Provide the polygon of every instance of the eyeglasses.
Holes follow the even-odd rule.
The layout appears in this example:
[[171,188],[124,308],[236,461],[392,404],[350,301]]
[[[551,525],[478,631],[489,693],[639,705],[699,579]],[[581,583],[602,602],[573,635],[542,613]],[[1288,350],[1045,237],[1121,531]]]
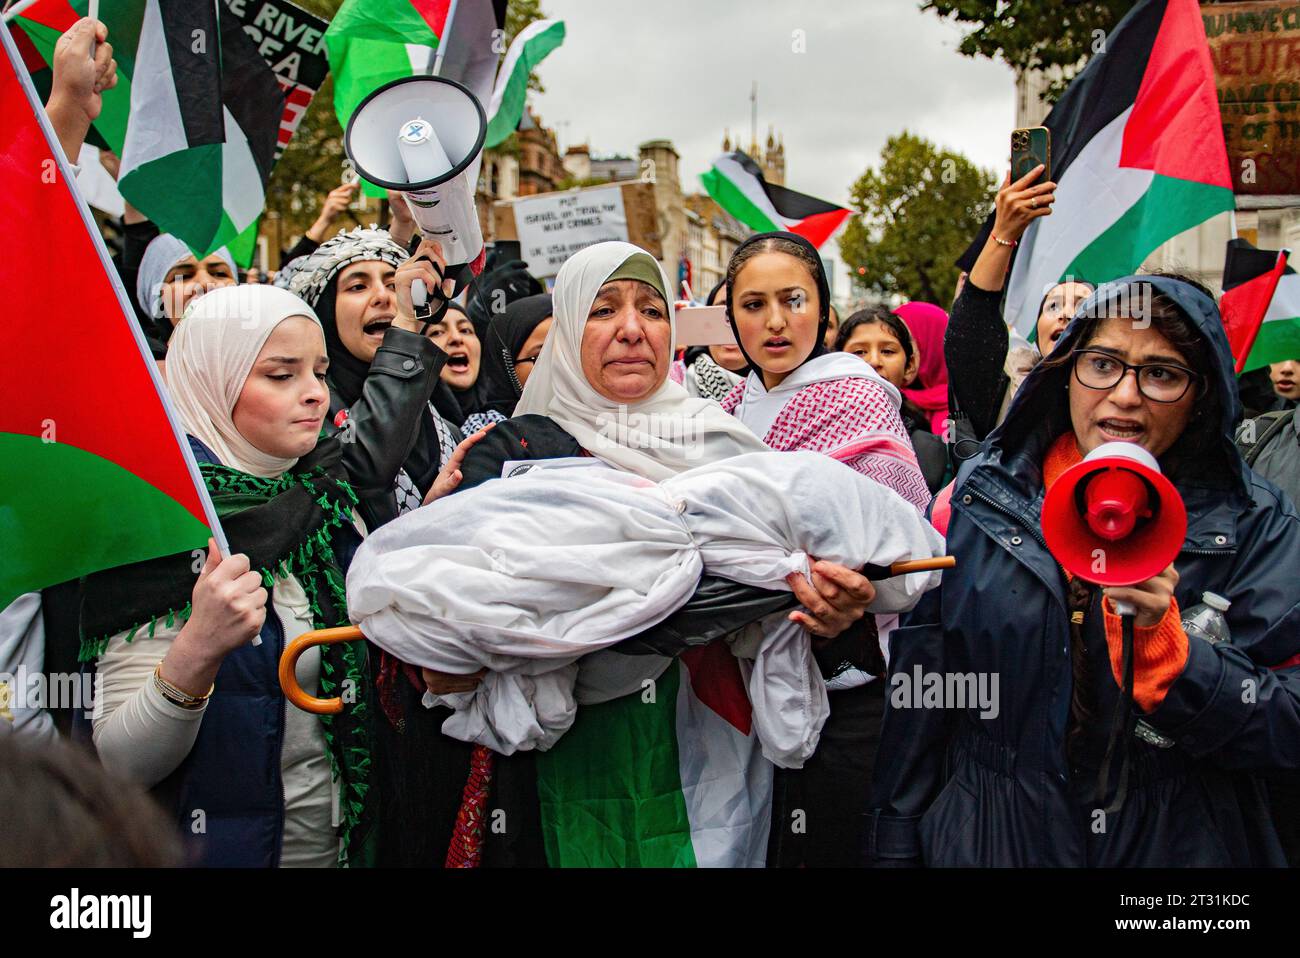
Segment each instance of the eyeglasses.
[[1131,365],[1106,352],[1085,349],[1073,351],[1075,379],[1082,385],[1088,388],[1101,390],[1112,389],[1120,383],[1130,370],[1136,371],[1139,392],[1149,400],[1160,403],[1173,403],[1181,399],[1193,383],[1201,381],[1202,377],[1193,370],[1180,365],[1164,363]]

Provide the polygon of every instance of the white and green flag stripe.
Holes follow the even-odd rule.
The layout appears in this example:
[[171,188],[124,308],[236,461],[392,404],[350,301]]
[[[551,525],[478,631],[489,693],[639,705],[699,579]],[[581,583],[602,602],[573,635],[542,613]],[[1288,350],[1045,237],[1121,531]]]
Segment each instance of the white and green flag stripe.
[[752,726],[752,714],[734,657],[723,643],[688,651],[640,692],[600,704],[581,706],[573,726],[551,750],[537,755],[538,788],[547,861],[553,867],[758,867],[764,865],[770,825],[774,766],[763,756]]
[[565,37],[564,21],[544,19],[534,22],[519,33],[511,44],[498,74],[490,103],[485,105],[488,118],[488,129],[484,148],[495,147],[505,140],[516,128],[524,113],[529,76],[539,63],[563,42]]
[[701,182],[712,199],[725,211],[745,225],[758,232],[789,231],[802,236],[816,247],[823,245],[850,214],[849,210],[805,194],[799,193],[777,184],[768,183],[756,163],[742,151],[734,151],[716,157],[711,169],[700,176]]
[[[104,95],[104,110],[94,127],[102,141],[120,156],[118,191],[165,232],[182,239],[199,257],[225,246],[240,263],[249,262],[276,148],[285,95],[271,69],[237,19],[220,3],[203,0],[125,0],[101,6],[100,17],[108,27],[119,66],[119,84]],[[35,0],[15,18],[48,64],[59,35],[86,12],[87,0]]]
[[1288,271],[1280,279],[1248,357],[1243,371],[1258,369],[1273,363],[1300,359],[1300,274]]

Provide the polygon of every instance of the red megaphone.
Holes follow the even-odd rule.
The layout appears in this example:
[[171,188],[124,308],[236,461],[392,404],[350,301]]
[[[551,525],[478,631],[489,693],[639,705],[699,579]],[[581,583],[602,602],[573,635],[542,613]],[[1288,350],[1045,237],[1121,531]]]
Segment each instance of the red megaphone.
[[1147,580],[1165,569],[1178,555],[1186,534],[1186,510],[1178,491],[1161,473],[1156,459],[1134,443],[1110,442],[1096,448],[1082,462],[1063,473],[1045,496],[1040,520],[1047,548],[1070,574],[1104,586],[1126,586]]

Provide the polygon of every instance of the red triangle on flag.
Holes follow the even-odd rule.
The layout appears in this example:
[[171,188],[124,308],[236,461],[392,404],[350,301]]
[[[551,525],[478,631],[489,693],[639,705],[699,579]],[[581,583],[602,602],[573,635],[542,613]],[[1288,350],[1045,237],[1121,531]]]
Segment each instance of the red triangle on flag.
[[410,0],[411,5],[422,17],[439,40],[445,35],[446,22],[452,0]]
[[6,292],[5,312],[0,321],[0,445],[6,469],[0,473],[0,534],[8,553],[0,569],[0,607],[13,598],[6,590],[28,591],[105,568],[206,545],[210,505],[184,435],[167,408],[157,371],[101,238],[73,184],[42,107],[22,69],[7,25],[0,24],[0,112],[8,136],[0,158],[0,223],[36,224],[0,258],[0,288]]
[[850,209],[841,208],[822,213],[818,213],[806,217],[796,225],[791,227],[790,231],[807,239],[814,247],[819,249],[830,237],[850,213]]
[[689,649],[681,654],[680,658],[688,673],[692,690],[700,701],[747,737],[752,729],[752,708],[738,662],[725,641],[713,641],[706,645]]
[[1169,0],[1129,118],[1125,126],[1120,162],[1121,167],[1148,170],[1163,176],[1232,189],[1232,182],[1221,129],[1221,120],[1213,66],[1197,0]]

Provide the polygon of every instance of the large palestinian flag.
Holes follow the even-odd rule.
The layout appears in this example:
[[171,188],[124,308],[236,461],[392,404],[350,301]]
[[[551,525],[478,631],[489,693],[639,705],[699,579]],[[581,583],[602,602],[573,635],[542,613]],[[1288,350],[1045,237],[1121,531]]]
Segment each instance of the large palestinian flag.
[[[211,508],[180,428],[166,406],[156,368],[96,228],[74,187],[35,90],[28,84],[8,28],[0,25],[0,116],[4,117],[6,144],[0,155],[0,223],[34,225],[0,257],[0,286],[7,300],[0,331],[0,539],[6,552],[0,566],[0,609],[21,594],[110,567],[206,546],[210,530],[205,510]],[[61,286],[55,276],[75,277],[75,289]]]
[[[119,68],[119,84],[103,95],[103,112],[95,124],[98,138],[121,157],[118,185],[121,195],[165,231],[175,234],[200,257],[226,245],[244,263],[255,239],[256,221],[264,206],[265,188],[275,156],[286,96],[271,69],[239,22],[223,5],[207,0],[119,0],[101,4],[100,19],[106,24]],[[38,0],[23,7],[14,19],[31,43],[25,59],[31,62],[31,51],[50,63],[58,36],[87,12],[88,0]]]
[[[1213,71],[1197,0],[1140,0],[1106,38],[1105,45],[1067,89],[1044,123],[1051,132],[1051,177],[1059,184],[1052,214],[1035,220],[1022,238],[1013,263],[1004,308],[1004,318],[1022,335],[1033,336],[1038,305],[1048,288],[1069,276],[1096,284],[1130,274],[1161,244],[1235,205]],[[968,270],[988,237],[992,216],[981,235],[958,263]]]
[[[1297,311],[1295,273],[1286,263],[1290,252],[1257,249],[1246,240],[1238,238],[1227,243],[1220,311],[1238,373],[1286,359],[1300,359],[1300,315]],[[1283,291],[1280,283],[1289,275],[1294,279]],[[1280,302],[1277,294],[1280,290],[1283,294]],[[1270,313],[1274,314],[1274,320],[1267,319]]]
[[730,215],[752,229],[762,232],[782,230],[797,233],[818,248],[830,238],[851,212],[847,209],[766,181],[757,164],[744,151],[734,151],[717,157],[710,170],[701,175],[700,179],[708,194]]
[[718,641],[683,653],[657,680],[640,691],[609,702],[579,707],[575,723],[551,750],[537,755],[538,788],[546,853],[551,867],[761,867],[765,861],[771,814],[773,767],[762,755],[752,727],[752,711],[736,660],[726,643]]

